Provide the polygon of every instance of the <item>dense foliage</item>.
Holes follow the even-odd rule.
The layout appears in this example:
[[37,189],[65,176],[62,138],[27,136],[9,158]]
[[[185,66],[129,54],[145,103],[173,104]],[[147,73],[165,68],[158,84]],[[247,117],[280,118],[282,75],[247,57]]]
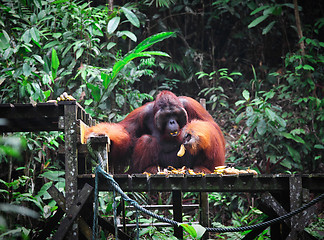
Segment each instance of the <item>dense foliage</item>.
[[[324,171],[323,151],[324,147],[324,89],[323,82],[324,72],[323,5],[320,1],[301,2],[297,7],[297,1],[248,1],[228,0],[206,1],[181,1],[165,0],[126,2],[120,1],[109,1],[110,5],[101,1],[53,0],[49,1],[33,0],[3,0],[0,4],[0,103],[43,102],[56,98],[65,91],[73,95],[93,117],[108,121],[118,121],[133,109],[154,98],[157,91],[167,89],[183,95],[206,98],[208,108],[224,131],[228,144],[228,161],[239,167],[253,167],[264,173],[286,172],[311,173]],[[5,220],[2,214],[6,205],[0,205],[0,237],[20,235],[31,237],[38,211],[44,221],[58,208],[46,191],[54,181],[60,190],[64,190],[63,168],[54,151],[63,139],[62,133],[36,134],[3,135],[0,139],[0,164],[3,170],[0,177],[0,195],[6,204],[22,205],[23,209],[13,209]],[[214,213],[215,221],[227,224],[227,220],[258,219],[259,212],[246,206],[234,211],[232,216],[222,212]],[[234,200],[228,195],[210,194],[211,204],[227,203]],[[160,234],[151,229],[150,235]],[[18,212],[20,217],[14,222]],[[247,204],[237,200],[238,204]]]

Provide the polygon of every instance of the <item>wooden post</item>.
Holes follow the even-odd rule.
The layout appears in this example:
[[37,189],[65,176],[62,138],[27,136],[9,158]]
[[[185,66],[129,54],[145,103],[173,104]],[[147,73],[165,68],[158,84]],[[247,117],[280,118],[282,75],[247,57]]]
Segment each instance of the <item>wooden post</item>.
[[[176,191],[172,191],[172,195],[173,209],[174,220],[178,222],[182,222],[182,192],[178,190],[174,190]],[[179,239],[183,239],[183,228],[181,227],[174,227],[174,236],[178,238]]]
[[[200,192],[199,194],[200,202],[199,200],[200,208],[200,224],[205,227],[209,227],[210,223],[209,218],[209,205],[208,196],[208,192]],[[206,99],[202,98],[200,99],[200,103],[206,110]],[[207,239],[209,238],[209,234],[210,233],[206,232],[203,237],[203,239]]]
[[[77,181],[78,169],[78,163],[77,158],[78,154],[77,149],[77,126],[76,115],[77,113],[75,104],[70,104],[68,105],[64,105],[64,122],[65,144],[65,178],[66,184],[65,182],[66,200],[66,211],[69,211],[78,193]],[[77,223],[73,223],[72,230],[70,234],[69,239],[78,239],[78,228]]]
[[[199,221],[201,225],[205,227],[209,227],[210,222],[209,219],[209,208],[208,193],[206,192],[200,192],[199,194],[200,202],[199,200],[200,208],[200,214],[199,212],[200,217],[200,221]],[[203,239],[207,239],[209,238],[209,234],[210,233],[206,232],[203,237]]]
[[[287,238],[288,239],[305,239],[306,233],[305,234],[304,228],[306,227],[310,220],[313,216],[315,206],[313,206],[296,215],[291,218],[291,230]],[[298,176],[294,175],[289,178],[290,196],[290,211],[292,211],[302,206],[303,202],[303,195],[304,193],[305,195],[307,203],[309,201],[308,197],[306,193],[306,189],[303,193],[302,184],[302,178],[299,174]]]

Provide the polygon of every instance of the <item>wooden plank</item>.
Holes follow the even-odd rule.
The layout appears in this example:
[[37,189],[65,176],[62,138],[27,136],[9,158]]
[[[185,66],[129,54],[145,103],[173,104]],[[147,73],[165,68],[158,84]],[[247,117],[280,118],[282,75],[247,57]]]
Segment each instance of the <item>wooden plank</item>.
[[[76,110],[76,106],[71,104],[69,105],[64,105],[64,122],[65,144],[65,175],[66,207],[66,211],[69,212],[75,199],[77,195],[78,186],[77,182],[78,170],[78,162],[77,155],[78,157],[77,148],[77,133]],[[72,237],[78,238],[78,231],[77,224],[75,224],[72,229],[70,239],[74,238]]]
[[[163,175],[153,175],[149,176],[142,174],[126,175],[128,174],[120,174],[114,175],[114,179],[118,182],[121,188],[126,192],[136,191],[143,192],[165,191],[180,190],[184,192],[260,192],[264,192],[268,191],[272,193],[276,193],[289,192],[289,179],[290,175],[260,175],[248,177],[244,176],[240,176],[230,177],[217,175],[213,176],[208,175],[200,177],[196,177],[189,175],[185,175],[180,178],[176,178]],[[312,175],[310,178],[308,175],[302,176],[303,188],[307,188],[311,192],[324,192],[324,177],[323,173],[318,175]],[[94,175],[89,174],[87,175],[82,175],[78,180],[80,184],[88,183],[94,186]],[[99,183],[99,191],[109,191],[110,188],[105,180],[102,178]],[[305,180],[307,184],[303,184]]]
[[[66,212],[66,204],[65,199],[62,193],[53,185],[48,189],[48,192],[56,202],[58,205],[60,210],[61,208],[62,210],[62,211]],[[79,223],[81,233],[86,237],[86,239],[90,240],[92,236],[92,230],[82,217],[79,217],[78,220],[78,225]],[[60,220],[62,217],[59,219]],[[44,237],[43,239],[45,239]]]
[[[300,176],[292,175],[289,180],[290,200],[290,211],[292,211],[302,206],[302,180],[301,176]],[[298,224],[298,220],[300,217],[301,213],[296,215],[295,215],[290,218],[291,224],[291,230],[287,238],[287,240],[294,240],[298,239],[298,232],[301,230],[299,225]]]
[[[276,178],[262,175],[257,176],[253,176],[249,178],[236,176],[234,177],[230,177],[224,176],[220,178],[217,174],[215,177],[205,176],[200,176],[182,175],[178,177],[174,176],[155,175],[148,176],[143,174],[135,174],[131,175],[125,175],[122,177],[119,175],[113,177],[119,184],[122,189],[126,192],[136,191],[143,192],[167,191],[178,190],[190,192],[266,192],[264,191],[278,192],[287,191],[289,188],[289,176]],[[78,180],[80,184],[88,183],[94,186],[94,177],[91,175],[83,175]],[[99,191],[109,191],[111,186],[100,176],[99,187]]]
[[[83,210],[83,207],[86,202],[91,195],[93,191],[93,187],[89,186],[91,185],[86,184],[82,189],[79,194],[75,199],[75,200],[68,210],[66,215],[67,215],[61,222],[60,226],[55,234],[53,238],[55,240],[60,240],[64,239],[64,238],[76,219],[80,214],[80,211]],[[78,236],[74,234],[74,230],[73,233],[72,237],[76,239],[77,239]]]
[[[261,201],[263,202],[269,207],[276,213],[276,215],[275,217],[281,216],[287,214],[287,212],[275,198],[268,192],[261,194]],[[287,218],[284,222],[290,227],[291,225],[289,220]]]

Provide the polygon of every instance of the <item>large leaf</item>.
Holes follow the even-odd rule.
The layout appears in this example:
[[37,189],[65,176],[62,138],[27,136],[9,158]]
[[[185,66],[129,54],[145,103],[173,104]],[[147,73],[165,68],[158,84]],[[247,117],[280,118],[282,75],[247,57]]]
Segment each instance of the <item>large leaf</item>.
[[122,68],[128,63],[134,59],[140,57],[150,57],[153,55],[164,56],[168,57],[170,56],[166,53],[159,51],[147,51],[145,52],[131,53],[126,55],[123,59],[115,63],[112,73],[112,79],[114,79]]
[[110,75],[102,72],[101,74],[101,78],[103,81],[103,85],[106,90],[111,80]]
[[299,143],[305,144],[305,142],[301,137],[294,135],[290,133],[284,132],[282,132],[281,135],[288,139],[294,140],[295,141]]
[[265,111],[266,114],[271,121],[274,121],[276,118],[276,113],[271,110],[270,108],[266,108]]
[[136,42],[137,40],[137,38],[135,34],[129,31],[119,31],[118,33],[117,31],[117,35],[118,37],[122,36],[126,36],[125,38],[127,37],[131,39],[132,41]]
[[157,43],[166,39],[170,37],[175,35],[175,33],[173,32],[161,32],[163,33],[159,33],[147,38],[137,45],[133,51],[132,52],[136,53],[141,52],[147,49],[156,43]]
[[133,25],[137,27],[141,26],[140,25],[140,23],[136,15],[130,10],[124,7],[121,7],[121,8],[124,13],[126,17],[131,23]]
[[191,225],[184,223],[180,223],[182,224],[178,224],[183,227],[186,232],[188,232],[189,235],[195,239],[200,239],[204,234],[206,230],[207,229],[200,225],[199,224]]
[[287,144],[284,145],[287,147],[287,148],[292,158],[296,163],[300,163],[301,158],[299,152],[289,145]]
[[262,22],[270,16],[268,15],[263,15],[257,18],[248,25],[248,28],[252,28],[256,26],[260,23]]
[[110,35],[111,34],[116,30],[120,22],[120,17],[117,16],[113,18],[108,22],[107,31]]
[[249,101],[250,97],[250,95],[249,91],[245,90],[242,92],[242,94],[243,96],[246,101]]
[[269,8],[269,6],[268,5],[264,5],[264,6],[259,7],[250,13],[250,15],[253,15],[265,9]]
[[277,21],[273,21],[270,23],[263,29],[262,34],[264,35],[268,33],[272,28],[276,22]]
[[94,85],[90,83],[87,83],[87,87],[91,90],[91,94],[95,101],[99,102],[100,100],[100,89],[99,87]]
[[66,173],[63,171],[49,171],[51,170],[47,171],[39,175],[53,181],[59,181],[63,178],[60,176],[62,176]]
[[30,30],[30,34],[32,38],[35,42],[39,43],[40,39],[40,35],[38,29],[36,27],[32,27]]
[[52,57],[51,61],[52,73],[52,78],[55,79],[56,77],[57,70],[59,66],[60,63],[58,58],[56,50],[53,47],[52,50]]
[[260,119],[260,120],[257,125],[257,131],[261,136],[265,134],[267,130],[267,125],[265,121],[263,120],[265,119]]

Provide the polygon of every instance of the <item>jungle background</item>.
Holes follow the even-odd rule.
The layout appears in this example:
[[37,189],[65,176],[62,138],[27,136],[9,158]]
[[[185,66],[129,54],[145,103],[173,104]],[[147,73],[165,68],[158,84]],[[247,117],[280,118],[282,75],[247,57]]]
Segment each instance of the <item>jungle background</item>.
[[[49,0],[3,0],[0,4],[0,103],[24,103],[45,102],[66,92],[74,96],[87,112],[100,121],[118,122],[132,110],[153,99],[159,91],[165,89],[197,99],[206,98],[207,108],[221,127],[227,140],[227,162],[242,168],[250,167],[261,173],[323,173],[324,126],[323,99],[324,4],[320,1],[306,1],[288,0],[276,1],[236,0],[200,1],[172,0],[105,1]],[[46,191],[53,182],[64,192],[64,168],[55,155],[58,145],[65,139],[61,132],[44,133],[1,134],[0,139],[0,200],[0,238],[11,239],[31,239],[39,222],[45,222],[58,208]],[[241,194],[211,193],[209,197],[212,210],[211,220],[214,224],[239,226],[260,221],[266,216],[250,203],[252,196]],[[170,239],[173,229],[150,227],[141,231],[141,237],[148,239]],[[308,230],[313,236],[321,238],[317,231],[324,229],[321,209]],[[166,203],[170,198],[162,195],[152,198],[143,194],[141,199],[148,203],[153,202]],[[102,195],[101,211],[108,216],[112,204]],[[243,237],[245,233],[230,233],[217,235],[226,239]],[[195,193],[189,193],[183,198],[194,202]],[[20,205],[33,212],[16,210],[15,205]],[[258,239],[268,239],[266,230]],[[197,216],[189,219],[194,221]]]

